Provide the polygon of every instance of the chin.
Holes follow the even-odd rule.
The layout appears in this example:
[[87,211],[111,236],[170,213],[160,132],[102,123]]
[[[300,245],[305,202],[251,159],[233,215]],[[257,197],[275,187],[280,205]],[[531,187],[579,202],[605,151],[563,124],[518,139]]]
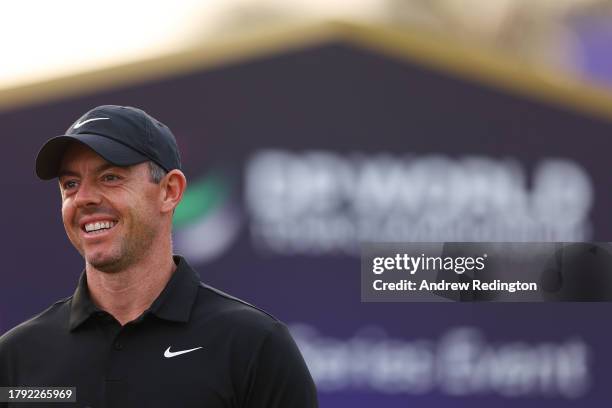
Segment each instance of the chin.
[[86,262],[97,270],[102,272],[111,273],[118,272],[122,267],[121,257],[98,254],[94,255],[86,256]]

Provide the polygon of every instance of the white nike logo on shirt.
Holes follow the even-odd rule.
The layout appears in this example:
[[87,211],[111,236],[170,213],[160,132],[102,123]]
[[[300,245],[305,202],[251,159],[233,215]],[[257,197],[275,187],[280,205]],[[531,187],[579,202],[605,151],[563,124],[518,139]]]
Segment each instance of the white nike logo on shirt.
[[171,352],[170,349],[172,347],[168,347],[165,351],[164,353],[164,357],[169,358],[170,358],[187,353],[203,348],[204,347],[198,347],[191,349],[174,352]]
[[107,120],[111,118],[91,118],[93,119],[88,119],[84,121],[77,123],[72,127],[75,129],[77,129],[83,125],[89,122],[99,120]]

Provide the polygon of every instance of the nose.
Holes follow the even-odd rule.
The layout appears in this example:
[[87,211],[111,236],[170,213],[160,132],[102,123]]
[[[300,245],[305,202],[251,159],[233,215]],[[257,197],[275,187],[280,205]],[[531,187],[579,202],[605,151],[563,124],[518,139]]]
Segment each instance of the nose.
[[97,187],[92,183],[86,180],[82,180],[76,193],[75,192],[74,203],[76,207],[98,206],[101,202],[101,195]]

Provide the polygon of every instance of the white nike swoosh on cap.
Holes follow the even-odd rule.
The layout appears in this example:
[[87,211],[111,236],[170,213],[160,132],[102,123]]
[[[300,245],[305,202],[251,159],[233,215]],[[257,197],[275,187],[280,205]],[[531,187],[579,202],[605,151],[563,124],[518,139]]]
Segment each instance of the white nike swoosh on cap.
[[88,119],[84,121],[77,123],[72,127],[75,129],[77,129],[83,125],[89,122],[93,121],[102,120],[107,120],[111,118],[91,118],[93,119]]
[[171,352],[170,349],[172,347],[168,347],[165,351],[164,353],[164,357],[169,358],[170,358],[184,354],[203,348],[204,347],[198,347],[191,349],[174,352]]

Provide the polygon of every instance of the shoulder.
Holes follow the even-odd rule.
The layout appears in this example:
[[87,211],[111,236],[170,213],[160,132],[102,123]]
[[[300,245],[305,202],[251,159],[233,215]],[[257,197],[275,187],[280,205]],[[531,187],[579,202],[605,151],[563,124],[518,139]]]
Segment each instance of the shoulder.
[[271,314],[266,311],[243,300],[200,282],[197,300],[193,311],[195,319],[208,321],[235,331],[248,331],[250,335],[258,333],[265,337],[271,331],[275,331],[280,327],[284,327],[284,324]]
[[202,328],[218,340],[215,345],[228,355],[222,360],[229,363],[229,370],[239,391],[240,406],[276,408],[277,407],[317,407],[316,388],[302,356],[286,326],[274,316],[260,308],[200,282],[199,290],[192,320],[202,324]]
[[269,359],[267,349],[283,350],[290,354],[300,355],[285,324],[264,310],[236,297],[202,283],[200,283],[196,304],[192,310],[191,323],[191,328],[208,340],[212,344],[232,355],[233,361],[241,361],[236,365],[242,367],[241,371],[253,366],[260,358]]
[[32,343],[40,343],[41,340],[46,338],[55,331],[63,330],[67,327],[71,297],[59,300],[40,313],[31,318],[8,331],[0,337],[0,354],[9,351],[16,351],[16,348],[26,348]]

